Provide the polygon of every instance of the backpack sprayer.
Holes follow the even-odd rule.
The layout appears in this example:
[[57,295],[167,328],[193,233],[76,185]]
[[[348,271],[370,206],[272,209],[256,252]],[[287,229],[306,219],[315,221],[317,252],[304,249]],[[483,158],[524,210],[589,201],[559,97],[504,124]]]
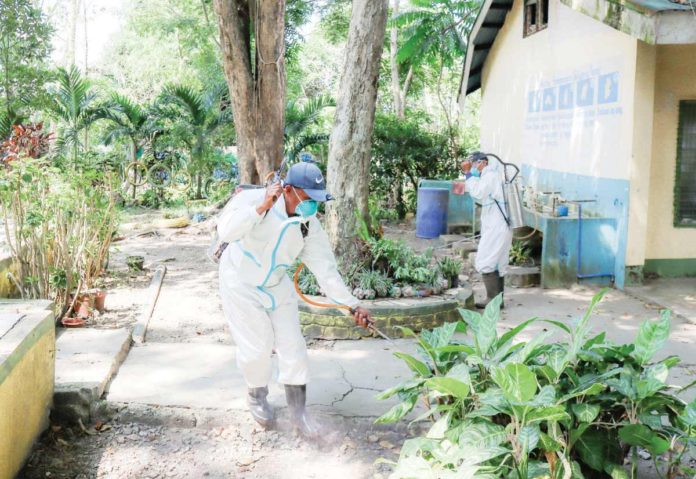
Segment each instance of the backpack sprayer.
[[[520,228],[525,226],[522,210],[522,204],[519,191],[518,183],[515,181],[519,175],[520,171],[516,164],[503,162],[501,158],[494,154],[490,153],[485,153],[486,156],[495,158],[503,167],[504,180],[502,186],[504,202],[506,208],[507,214],[503,211],[498,202],[494,200],[509,227],[512,229]],[[508,168],[514,168],[515,172],[510,179],[508,176]]]

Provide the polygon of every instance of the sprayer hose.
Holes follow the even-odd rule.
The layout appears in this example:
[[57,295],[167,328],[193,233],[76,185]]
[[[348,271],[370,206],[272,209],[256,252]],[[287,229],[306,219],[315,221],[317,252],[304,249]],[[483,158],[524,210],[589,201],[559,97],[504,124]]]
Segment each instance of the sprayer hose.
[[344,305],[336,304],[320,303],[312,300],[303,294],[299,286],[299,277],[301,272],[306,265],[302,262],[297,268],[294,274],[294,286],[297,293],[302,300],[308,304],[316,307],[323,308],[333,308],[338,309],[345,310],[353,314],[353,310],[351,307]]

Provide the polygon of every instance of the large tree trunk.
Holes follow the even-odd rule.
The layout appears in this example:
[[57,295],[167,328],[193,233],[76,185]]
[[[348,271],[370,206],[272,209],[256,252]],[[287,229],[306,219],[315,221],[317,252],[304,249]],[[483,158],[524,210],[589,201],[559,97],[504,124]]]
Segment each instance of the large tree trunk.
[[370,153],[377,92],[377,82],[384,41],[388,11],[388,0],[354,0],[347,44],[345,62],[342,73],[334,124],[329,143],[329,153],[327,179],[329,190],[338,198],[329,204],[327,211],[327,229],[334,251],[343,255],[351,255],[354,248],[353,238],[356,232],[356,209],[362,218],[367,218],[368,206]]
[[265,178],[268,174],[278,168],[283,159],[284,141],[284,118],[286,93],[284,60],[285,54],[285,0],[259,0],[258,4],[257,39],[257,75],[256,82],[257,106],[255,143],[256,155],[256,168],[261,179]]
[[[234,122],[236,132],[240,177],[240,183],[256,183],[268,173],[276,168],[282,160],[283,145],[285,91],[284,50],[284,28],[285,0],[214,0],[214,6],[218,17],[224,68],[232,100]],[[256,25],[256,57],[252,59],[251,39],[252,25]]]
[[[398,116],[402,110],[401,101],[401,91],[397,58],[398,48],[398,29],[396,25],[391,27],[390,36],[390,57],[391,83],[394,113]],[[395,18],[399,15],[399,0],[394,0],[393,13],[392,17]]]

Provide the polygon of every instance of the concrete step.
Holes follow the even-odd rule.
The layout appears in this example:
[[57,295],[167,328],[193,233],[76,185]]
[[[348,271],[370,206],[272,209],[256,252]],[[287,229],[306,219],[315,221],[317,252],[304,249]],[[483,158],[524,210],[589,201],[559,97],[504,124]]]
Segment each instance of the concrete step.
[[517,288],[526,288],[534,286],[538,286],[541,282],[541,278],[540,267],[536,266],[510,266],[505,277],[505,282],[506,286]]
[[56,342],[56,362],[54,404],[53,416],[55,420],[74,424],[80,418],[86,425],[94,415],[94,408],[128,353],[131,343],[130,329],[111,329],[77,328],[62,330]]

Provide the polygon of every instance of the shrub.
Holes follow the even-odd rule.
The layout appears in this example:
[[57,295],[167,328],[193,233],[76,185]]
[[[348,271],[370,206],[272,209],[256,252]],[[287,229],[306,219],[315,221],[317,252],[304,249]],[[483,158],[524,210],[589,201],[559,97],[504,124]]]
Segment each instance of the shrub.
[[[528,342],[515,341],[516,335],[539,319],[529,319],[501,336],[497,333],[501,296],[493,300],[483,313],[461,310],[462,321],[421,333],[418,339],[420,358],[396,352],[414,373],[413,377],[381,394],[382,399],[397,395],[402,401],[376,421],[380,423],[395,422],[407,415],[421,397],[429,409],[421,418],[432,417],[435,421],[428,435],[405,441],[392,478],[431,477],[571,478],[594,477],[629,478],[623,466],[625,457],[630,457],[632,478],[637,476],[637,448],[645,449],[655,458],[664,454],[666,458],[662,467],[666,478],[695,473],[680,462],[684,454],[696,442],[696,401],[687,404],[671,393],[666,381],[669,369],[680,362],[674,355],[655,362],[654,355],[664,344],[669,334],[670,314],[666,310],[658,320],[643,322],[633,344],[617,345],[607,339],[605,333],[590,335],[589,317],[602,296],[602,292],[595,296],[586,313],[571,326],[552,321],[544,321],[567,335],[567,341],[549,342],[550,332],[538,335]],[[458,341],[452,338],[456,330],[472,332],[469,341]],[[416,337],[412,331],[403,328],[406,333]]]
[[17,270],[11,277],[22,298],[54,300],[65,312],[69,306],[70,294],[85,288],[91,288],[103,269],[116,225],[115,197],[110,180],[92,171],[74,171],[63,173],[51,167],[44,161],[25,159],[12,162],[8,168],[0,170],[0,211],[5,224],[4,230]]

